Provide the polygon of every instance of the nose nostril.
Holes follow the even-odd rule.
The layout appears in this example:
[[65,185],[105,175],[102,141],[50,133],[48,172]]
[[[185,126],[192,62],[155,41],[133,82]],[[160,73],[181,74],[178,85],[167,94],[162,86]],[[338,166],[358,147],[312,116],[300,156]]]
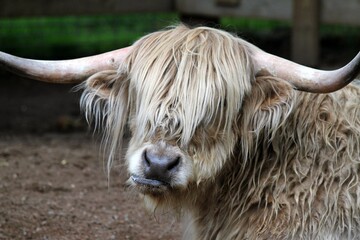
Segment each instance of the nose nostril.
[[170,171],[177,167],[180,163],[181,158],[180,157],[176,157],[176,158],[169,162],[168,167],[167,165],[167,170]]
[[166,183],[170,183],[172,178],[173,178],[179,169],[182,161],[181,155],[174,153],[168,152],[170,153],[162,153],[153,149],[145,149],[142,154],[142,169],[144,178],[149,179],[160,181]]
[[143,158],[146,165],[146,166],[150,167],[151,166],[151,162],[149,158],[148,157],[146,149],[143,153]]

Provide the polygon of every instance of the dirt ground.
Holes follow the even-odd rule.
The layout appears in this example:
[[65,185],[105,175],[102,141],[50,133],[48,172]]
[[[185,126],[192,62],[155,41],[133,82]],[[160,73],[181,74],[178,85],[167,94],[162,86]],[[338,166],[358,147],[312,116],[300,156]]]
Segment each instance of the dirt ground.
[[99,141],[86,126],[80,115],[78,103],[80,94],[70,93],[71,86],[52,85],[40,83],[32,83],[8,74],[0,75],[0,82],[3,81],[0,90],[0,236],[0,240],[31,239],[48,240],[97,239],[101,240],[130,239],[180,239],[180,221],[167,214],[153,214],[146,211],[139,196],[127,188],[125,183],[127,178],[126,168],[120,163],[113,168],[109,185],[105,171],[103,159],[99,153]]
[[125,186],[126,174],[120,166],[114,167],[109,187],[104,169],[97,150],[98,146],[92,140],[91,135],[85,133],[57,134],[46,133],[42,135],[21,135],[5,137],[1,137],[0,142],[0,239],[142,239],[179,239],[179,221],[168,216],[155,216],[145,211],[137,195],[127,190]]

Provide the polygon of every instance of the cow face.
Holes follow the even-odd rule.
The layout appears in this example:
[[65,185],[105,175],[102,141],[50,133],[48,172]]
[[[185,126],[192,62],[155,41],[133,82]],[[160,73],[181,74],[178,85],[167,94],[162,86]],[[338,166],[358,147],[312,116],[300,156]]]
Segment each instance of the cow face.
[[[102,106],[92,107],[91,115],[96,115],[96,109],[102,107],[105,114],[105,129],[109,147],[110,157],[114,157],[119,150],[125,122],[129,125],[132,135],[126,156],[130,177],[129,182],[141,192],[155,196],[161,196],[176,191],[182,191],[192,184],[196,184],[214,178],[232,152],[237,139],[238,127],[237,121],[244,96],[250,91],[250,78],[252,70],[246,51],[239,39],[225,32],[200,28],[190,30],[184,27],[177,28],[151,34],[139,40],[117,73],[106,73],[106,77],[99,74],[95,75],[87,81],[87,87],[83,98],[85,103],[92,102]],[[96,101],[100,97],[105,101]]]

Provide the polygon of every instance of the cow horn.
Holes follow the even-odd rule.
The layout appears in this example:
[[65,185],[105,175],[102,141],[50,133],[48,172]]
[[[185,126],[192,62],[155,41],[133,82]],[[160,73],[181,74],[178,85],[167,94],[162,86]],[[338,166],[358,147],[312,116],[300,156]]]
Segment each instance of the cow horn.
[[304,66],[282,58],[265,52],[254,46],[252,53],[255,67],[255,72],[256,76],[271,76],[280,78],[286,80],[292,84],[295,89],[308,92],[319,93],[328,93],[340,89],[348,84],[356,78],[360,71],[360,52],[356,55],[354,59],[345,66],[339,69],[330,71],[319,70]]
[[97,55],[81,58],[68,60],[52,61],[36,60],[17,57],[0,51],[0,65],[14,73],[28,78],[51,83],[80,83],[93,74],[103,70],[117,69],[120,64],[128,53],[131,47],[127,47]]

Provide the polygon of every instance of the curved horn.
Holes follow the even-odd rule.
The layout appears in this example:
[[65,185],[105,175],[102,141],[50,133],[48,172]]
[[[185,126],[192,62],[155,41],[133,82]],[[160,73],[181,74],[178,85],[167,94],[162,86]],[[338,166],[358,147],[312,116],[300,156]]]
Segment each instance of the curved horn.
[[51,83],[79,83],[95,73],[104,70],[117,69],[120,64],[128,53],[131,47],[124,48],[97,55],[77,59],[54,61],[35,60],[17,57],[0,51],[0,65],[14,73],[28,78]]
[[261,76],[268,75],[287,80],[298,90],[316,93],[328,93],[340,89],[348,84],[356,78],[360,71],[360,52],[356,55],[354,59],[345,66],[337,70],[327,71],[310,68],[276,56],[265,52],[255,47],[252,52],[254,58],[255,72],[256,76]]

